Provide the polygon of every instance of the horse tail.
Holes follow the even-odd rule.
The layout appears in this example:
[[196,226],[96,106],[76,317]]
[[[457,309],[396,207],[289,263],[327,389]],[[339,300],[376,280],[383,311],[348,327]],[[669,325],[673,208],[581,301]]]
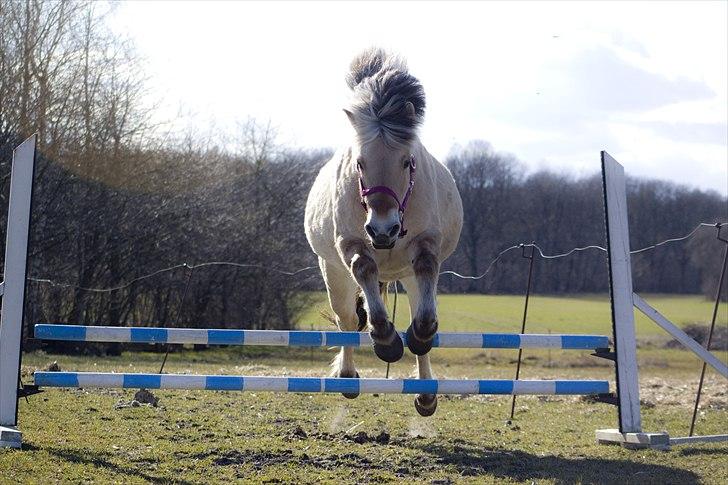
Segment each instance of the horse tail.
[[361,332],[365,330],[368,324],[367,319],[367,314],[366,310],[364,306],[364,300],[363,295],[359,294],[356,299],[356,312],[358,319],[358,325],[357,330]]
[[405,72],[407,70],[405,62],[401,58],[387,54],[385,50],[373,47],[362,52],[353,59],[350,65],[350,70],[346,77],[347,84],[352,90],[365,79],[373,76],[383,70],[397,70]]

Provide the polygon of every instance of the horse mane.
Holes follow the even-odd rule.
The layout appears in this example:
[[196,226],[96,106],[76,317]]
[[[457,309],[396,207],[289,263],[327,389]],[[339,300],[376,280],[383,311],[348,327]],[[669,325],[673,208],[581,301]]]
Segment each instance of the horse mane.
[[[353,93],[351,105],[345,110],[349,113],[360,141],[366,143],[373,141],[377,136],[381,136],[387,144],[397,146],[407,145],[416,138],[417,129],[424,119],[425,103],[424,90],[418,79],[409,73],[405,61],[398,56],[390,55],[380,48],[372,48],[361,53],[352,60],[346,81]],[[407,107],[408,102],[414,106],[414,117]]]

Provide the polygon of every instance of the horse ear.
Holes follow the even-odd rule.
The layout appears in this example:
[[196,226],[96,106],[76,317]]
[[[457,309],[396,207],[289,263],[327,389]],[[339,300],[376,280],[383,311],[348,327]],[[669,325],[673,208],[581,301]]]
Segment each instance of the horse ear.
[[413,119],[416,117],[416,113],[415,108],[412,102],[408,101],[407,101],[404,106],[408,117]]
[[352,125],[352,126],[356,127],[356,125],[354,115],[352,112],[346,109],[343,109],[344,112]]

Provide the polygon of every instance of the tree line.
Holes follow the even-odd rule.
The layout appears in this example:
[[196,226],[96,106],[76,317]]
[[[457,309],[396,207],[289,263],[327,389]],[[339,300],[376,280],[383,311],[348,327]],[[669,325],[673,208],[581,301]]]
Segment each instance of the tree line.
[[[464,203],[464,224],[459,247],[447,263],[448,267],[473,275],[481,274],[499,252],[515,243],[535,243],[548,255],[562,254],[574,248],[594,245],[606,247],[601,174],[581,178],[551,171],[527,172],[519,161],[512,156],[496,152],[488,143],[477,141],[452,150],[446,161],[456,180]],[[659,180],[628,177],[627,189],[631,249],[635,250],[690,233],[700,222],[715,223],[728,220],[728,201],[716,192],[704,191]],[[643,292],[714,294],[720,270],[722,243],[716,239],[717,229],[704,227],[687,241],[669,244],[631,256],[635,290]],[[544,259],[536,252],[534,290],[541,293],[592,293],[608,291],[608,277],[605,252],[595,249],[574,253],[566,258]],[[461,280],[445,276],[440,284],[450,291],[512,293],[521,293],[525,288],[528,262],[519,251],[507,253],[490,274],[480,280]]]
[[[26,323],[51,322],[116,325],[203,326],[272,329],[290,327],[309,302],[311,290],[323,289],[315,258],[305,239],[302,220],[306,195],[320,166],[333,154],[328,148],[314,150],[280,146],[270,125],[244,119],[230,139],[216,139],[196,132],[173,133],[153,121],[154,106],[148,104],[142,63],[127,40],[114,35],[106,26],[106,3],[25,1],[0,3],[0,206],[7,211],[11,150],[30,134],[37,133],[39,145],[32,222]],[[473,142],[463,147],[454,147],[447,159],[464,201],[465,222],[459,247],[443,268],[466,274],[480,274],[497,254],[514,243],[535,241],[549,254],[579,246],[605,243],[600,177],[581,178],[547,171],[528,173],[515,157],[497,152],[485,142]],[[717,194],[654,180],[630,179],[628,188],[632,248],[689,232],[699,222],[726,219],[726,200]],[[714,291],[720,247],[709,229],[687,242],[670,245],[633,257],[635,284],[637,291],[688,293]],[[608,286],[604,252],[587,251],[557,260],[536,259],[535,291],[542,293],[604,292]],[[523,293],[527,264],[517,250],[506,254],[483,279],[470,281],[443,275],[440,286],[443,292]],[[4,246],[6,219],[0,217],[0,237]]]

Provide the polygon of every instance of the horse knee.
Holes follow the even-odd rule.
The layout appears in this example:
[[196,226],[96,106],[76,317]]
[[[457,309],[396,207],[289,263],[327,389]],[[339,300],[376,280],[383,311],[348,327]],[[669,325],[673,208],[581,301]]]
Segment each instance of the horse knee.
[[363,254],[357,254],[352,258],[351,265],[351,272],[357,282],[362,286],[367,282],[377,277],[378,269],[375,261],[370,256]]
[[427,277],[437,275],[439,267],[439,262],[437,256],[431,251],[426,249],[419,252],[412,262],[415,275]]

